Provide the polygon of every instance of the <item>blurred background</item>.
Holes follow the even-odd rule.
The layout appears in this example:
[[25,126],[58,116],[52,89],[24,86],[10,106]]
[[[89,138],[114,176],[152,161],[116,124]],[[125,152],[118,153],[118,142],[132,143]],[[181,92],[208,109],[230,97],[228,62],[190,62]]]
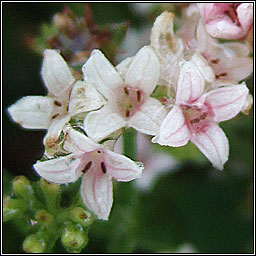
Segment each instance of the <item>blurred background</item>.
[[[146,152],[151,156],[164,152],[164,159],[158,159],[161,171],[157,172],[158,164],[155,165],[156,176],[151,174],[150,185],[137,185],[136,206],[131,215],[130,210],[123,202],[132,201],[127,184],[121,184],[122,188],[116,186],[114,191],[115,199],[109,222],[98,221],[93,224],[89,233],[90,241],[82,253],[109,253],[114,252],[143,253],[163,252],[218,253],[253,253],[253,192],[254,188],[253,157],[253,109],[248,116],[241,114],[231,120],[220,124],[230,141],[230,158],[222,172],[214,169],[201,153],[191,144],[181,148],[165,148],[145,143],[143,159],[147,158]],[[23,96],[32,95],[46,95],[46,90],[40,76],[42,57],[31,50],[29,46],[30,37],[38,34],[42,23],[50,23],[54,14],[63,11],[64,3],[14,3],[3,3],[3,85],[2,89],[3,97],[3,125],[2,129],[3,141],[3,193],[8,193],[11,178],[18,175],[25,175],[34,181],[40,179],[33,171],[32,166],[43,154],[42,140],[46,131],[33,131],[23,129],[11,121],[6,111],[7,107],[14,103]],[[91,3],[90,5],[96,24],[129,22],[127,37],[122,43],[116,61],[120,61],[127,56],[132,56],[143,45],[149,43],[150,27],[152,27],[154,18],[163,7],[128,3]],[[11,222],[3,224],[3,253],[23,253],[22,246],[24,235],[20,229]],[[83,16],[84,6],[80,3],[66,4],[78,15]],[[66,253],[59,242],[55,248],[55,253]],[[249,78],[247,84],[253,94],[253,79]],[[176,9],[171,4],[165,8]],[[167,165],[162,165],[162,161],[166,161]]]

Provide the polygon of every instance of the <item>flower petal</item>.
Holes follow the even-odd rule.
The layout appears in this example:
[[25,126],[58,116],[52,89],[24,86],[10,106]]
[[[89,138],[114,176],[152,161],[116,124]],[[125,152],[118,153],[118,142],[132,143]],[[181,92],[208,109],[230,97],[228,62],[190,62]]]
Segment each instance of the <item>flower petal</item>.
[[92,152],[93,151],[100,147],[99,145],[95,143],[85,135],[80,132],[77,131],[70,127],[65,127],[64,130],[63,129],[65,139],[63,147],[66,151],[78,153]]
[[95,88],[91,86],[87,83],[82,81],[77,81],[73,87],[71,91],[69,105],[69,112],[73,115],[84,112],[86,112],[98,109],[104,104],[106,103],[105,99],[99,94]]
[[58,141],[58,137],[60,136],[61,132],[64,127],[65,124],[69,121],[70,117],[71,116],[67,115],[66,116],[54,119],[49,127],[46,135],[44,138],[44,145],[47,147],[53,148]]
[[205,101],[211,106],[215,114],[214,119],[217,123],[218,122],[224,121],[232,118],[238,114],[242,109],[249,91],[248,90],[245,83],[240,84],[228,86],[212,90],[205,94]]
[[207,128],[200,132],[195,134],[191,139],[191,140],[201,151],[209,160],[213,165],[216,169],[222,170],[223,168],[224,163],[228,160],[229,151],[229,147],[228,140],[225,134],[221,128],[216,124],[215,123],[211,123]]
[[243,35],[245,35],[247,33],[251,26],[253,22],[253,4],[251,3],[243,3],[239,5],[237,9],[237,13],[238,19],[244,32]]
[[22,98],[8,108],[8,111],[11,117],[15,122],[19,123],[22,127],[32,129],[47,129],[51,122],[51,118],[54,108],[53,99],[49,97],[45,96],[28,96]]
[[188,141],[190,138],[190,133],[188,128],[182,111],[178,106],[174,106],[164,120],[160,128],[160,132],[158,136],[157,136],[152,139],[152,142],[162,145],[177,147],[181,146],[186,145]]
[[60,96],[61,95],[68,90],[75,81],[75,80],[68,66],[65,61],[61,56],[56,50],[50,50],[48,49],[44,51],[44,58],[41,71],[42,78],[49,92],[56,96]]
[[183,64],[181,68],[179,77],[178,81],[176,97],[176,104],[184,103],[188,103],[188,104],[192,103],[198,99],[199,99],[203,92],[205,83],[202,75],[199,70],[192,61],[188,61]]
[[106,98],[110,98],[113,95],[115,95],[115,90],[120,87],[123,86],[123,81],[117,71],[102,53],[102,52],[98,50],[94,50],[91,54],[90,58],[87,61],[83,66],[82,69],[85,81],[92,85],[102,93]]
[[151,97],[149,97],[146,101],[136,113],[132,116],[128,122],[128,125],[141,132],[150,135],[155,135],[159,132],[160,126],[162,122],[167,114],[167,111],[161,103],[157,100]]
[[125,120],[106,105],[102,109],[88,113],[89,114],[85,117],[84,124],[84,128],[87,134],[90,138],[96,142],[97,142],[105,138],[114,132],[125,126],[126,124]]
[[77,158],[74,154],[70,154],[70,155],[49,160],[41,162],[37,160],[37,163],[33,165],[34,168],[39,175],[45,179],[51,182],[62,184],[76,181],[80,176],[81,176],[82,172],[79,172],[79,169],[81,162],[80,158]]
[[81,186],[80,191],[82,199],[84,203],[88,208],[91,211],[100,219],[107,220],[113,203],[113,192],[111,176],[107,174],[100,174],[95,168],[91,168],[90,171],[86,172],[83,177]]
[[111,175],[114,178],[119,181],[125,182],[133,180],[140,177],[144,168],[125,156],[118,154],[109,150],[105,150],[104,154],[107,173]]
[[132,61],[127,71],[125,78],[125,84],[135,88],[140,89],[145,93],[149,96],[153,91],[154,90],[156,85],[159,78],[160,66],[159,61],[152,47],[148,46],[144,46],[136,55]]

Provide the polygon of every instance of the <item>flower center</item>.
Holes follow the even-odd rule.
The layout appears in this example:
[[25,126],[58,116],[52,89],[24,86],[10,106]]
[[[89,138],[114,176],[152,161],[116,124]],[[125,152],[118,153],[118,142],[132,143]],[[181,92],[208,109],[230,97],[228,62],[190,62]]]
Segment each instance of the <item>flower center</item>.
[[126,118],[128,118],[134,115],[139,108],[140,108],[144,101],[144,96],[143,92],[139,89],[134,88],[127,86],[126,85],[123,89],[122,95],[118,101],[117,103],[122,116],[123,116]]
[[205,104],[200,104],[198,103],[194,105],[181,105],[186,122],[190,129],[191,130],[195,132],[199,132],[200,131],[207,125],[214,115],[213,112],[209,106]]

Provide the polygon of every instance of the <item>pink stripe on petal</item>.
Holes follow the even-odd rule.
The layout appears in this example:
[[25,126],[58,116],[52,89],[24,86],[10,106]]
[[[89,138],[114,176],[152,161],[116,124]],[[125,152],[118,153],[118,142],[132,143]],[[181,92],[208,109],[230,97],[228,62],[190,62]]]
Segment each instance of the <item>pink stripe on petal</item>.
[[222,130],[217,124],[213,123],[211,123],[208,128],[203,131],[198,133],[191,138],[191,140],[201,151],[209,160],[213,165],[215,167],[221,170],[223,169],[223,164],[227,161],[229,152],[228,140],[225,134]]
[[217,123],[218,122],[224,121],[232,118],[238,114],[241,110],[243,106],[249,91],[248,90],[244,82],[243,84],[227,86],[228,87],[218,88],[213,90],[205,94],[205,98],[206,102],[210,105],[215,115],[214,119]]

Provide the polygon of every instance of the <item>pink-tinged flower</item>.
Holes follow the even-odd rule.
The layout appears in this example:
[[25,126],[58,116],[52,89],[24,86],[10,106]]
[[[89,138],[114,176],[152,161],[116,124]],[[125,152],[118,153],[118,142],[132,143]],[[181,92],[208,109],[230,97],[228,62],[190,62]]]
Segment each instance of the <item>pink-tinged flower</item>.
[[8,108],[8,111],[13,120],[20,124],[22,127],[32,129],[49,129],[44,139],[44,144],[48,147],[53,147],[57,141],[63,127],[69,120],[72,115],[100,108],[105,101],[101,95],[90,85],[82,81],[77,81],[75,84],[75,80],[68,66],[57,50],[45,50],[41,73],[44,83],[48,90],[48,96],[30,96],[24,97]]
[[[208,63],[213,69],[216,75],[217,79],[225,80],[238,81],[244,80],[246,78],[252,73],[253,69],[253,61],[251,57],[249,57],[250,51],[249,47],[245,44],[239,42],[227,43],[219,43],[216,39],[212,37],[206,32],[204,23],[200,19],[200,15],[199,10],[195,4],[191,4],[188,8],[184,9],[180,23],[180,27],[176,34],[183,39],[186,47],[186,53],[191,55],[195,52],[197,52],[204,56]],[[190,24],[189,26],[185,26],[182,24]]]
[[189,140],[197,146],[208,159],[212,162],[213,166],[221,170],[223,169],[223,165],[227,161],[229,153],[229,147],[226,135],[218,125],[218,123],[232,118],[240,112],[243,107],[248,94],[248,90],[245,83],[221,87],[204,93],[205,86],[205,82],[202,75],[192,61],[189,61],[184,63],[181,69],[178,81],[175,104],[161,125],[159,135],[152,140],[162,145],[177,147],[186,145]]
[[154,49],[159,59],[161,68],[160,69],[160,75],[158,83],[160,85],[167,85],[172,86],[176,84],[178,78],[179,68],[179,63],[181,59],[183,59],[184,55],[183,53],[184,47],[182,39],[176,37],[173,30],[173,22],[175,15],[172,13],[166,11],[159,15],[156,19],[153,26],[150,39],[151,41],[151,45]]
[[206,27],[206,30],[211,36],[219,38],[228,39],[238,39],[242,38],[247,34],[249,30],[252,25],[253,19],[253,3],[199,3],[198,6]]
[[86,117],[84,121],[84,128],[89,137],[96,141],[100,141],[119,129],[123,127],[131,127],[143,133],[154,135],[158,132],[161,123],[167,113],[160,102],[150,96],[157,84],[159,76],[159,62],[153,50],[150,46],[145,46],[137,53],[135,57],[126,59],[118,69],[114,68],[111,64],[99,50],[94,50],[88,60],[83,67],[84,80],[93,85],[109,102],[99,110],[90,112]]
[[112,177],[118,181],[127,182],[140,177],[143,169],[142,165],[137,163],[122,155],[120,155],[109,150],[103,145],[95,143],[83,134],[69,127],[64,129],[64,134],[65,138],[64,147],[65,150],[71,152],[71,154],[42,162],[38,161],[34,166],[35,169],[41,177],[51,182],[62,184],[73,182],[83,175],[80,191],[83,202],[99,219],[107,220],[113,203]]

